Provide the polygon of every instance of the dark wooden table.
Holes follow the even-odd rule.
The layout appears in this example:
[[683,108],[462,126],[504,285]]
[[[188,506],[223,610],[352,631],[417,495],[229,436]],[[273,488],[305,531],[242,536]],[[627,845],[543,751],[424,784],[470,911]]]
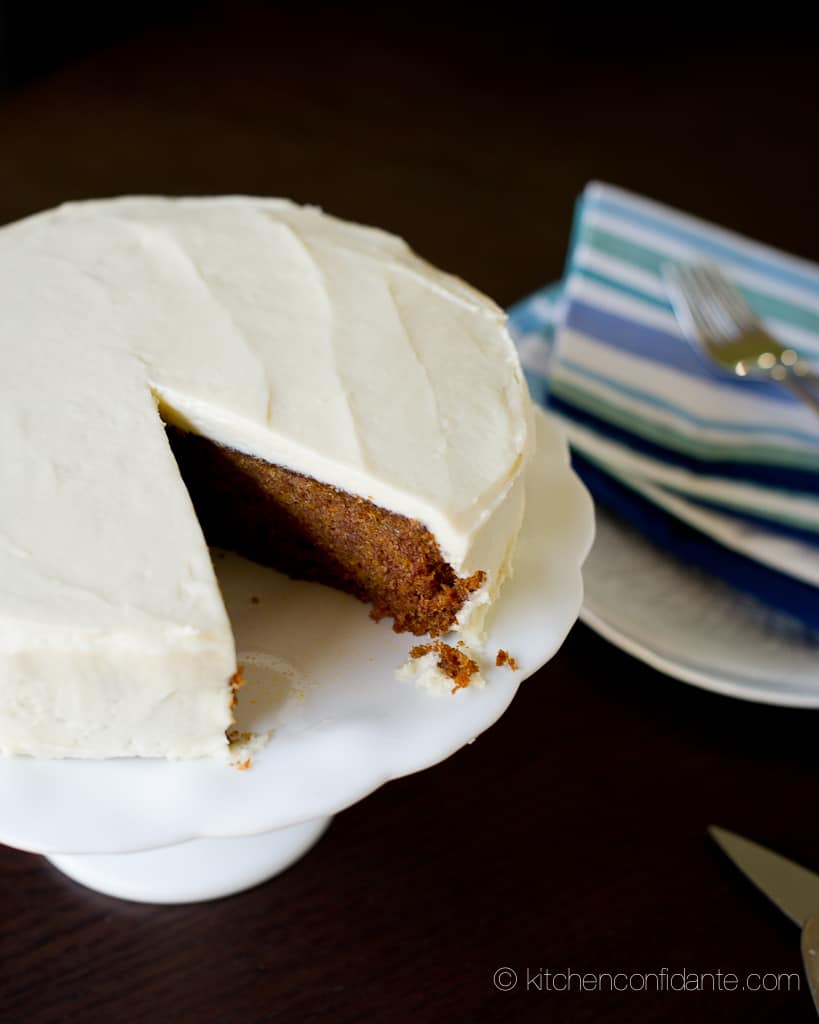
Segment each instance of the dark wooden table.
[[[817,715],[729,701],[664,678],[578,626],[554,661],[526,683],[505,717],[479,741],[438,767],[392,784],[337,817],[328,834],[299,865],[253,892],[208,905],[163,909],[117,902],[77,888],[36,856],[0,849],[0,1023],[71,1021],[388,1021],[808,1021],[812,1014],[807,991],[674,993],[650,991],[559,993],[525,980],[539,972],[798,972],[798,932],[746,884],[711,845],[703,830],[712,820],[754,836],[819,868],[819,826],[815,815]],[[671,45],[662,30],[597,27],[585,49],[582,17],[540,25],[509,8],[506,20],[423,15],[381,17],[235,5],[189,11],[0,96],[0,223],[70,198],[133,192],[282,194],[403,233],[421,253],[508,303],[560,274],[574,198],[589,178],[608,180],[670,202],[812,259],[819,259],[816,65],[810,45],[796,38],[751,34],[734,45],[725,33],[703,43],[697,31]],[[518,987],[498,992],[492,975],[504,965],[519,972]]]

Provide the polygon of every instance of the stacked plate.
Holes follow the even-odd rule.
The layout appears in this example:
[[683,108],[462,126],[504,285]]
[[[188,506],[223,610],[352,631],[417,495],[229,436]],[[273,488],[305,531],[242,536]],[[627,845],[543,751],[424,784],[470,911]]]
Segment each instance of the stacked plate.
[[665,292],[660,268],[668,261],[718,262],[779,339],[809,357],[819,358],[819,268],[610,186],[590,185],[578,204],[565,281],[521,302],[511,310],[511,320],[534,398],[560,414],[571,443],[575,466],[597,501],[598,537],[585,569],[585,621],[613,642],[670,675],[732,696],[786,705],[819,707],[819,418],[776,383],[735,379],[709,366],[682,335]]

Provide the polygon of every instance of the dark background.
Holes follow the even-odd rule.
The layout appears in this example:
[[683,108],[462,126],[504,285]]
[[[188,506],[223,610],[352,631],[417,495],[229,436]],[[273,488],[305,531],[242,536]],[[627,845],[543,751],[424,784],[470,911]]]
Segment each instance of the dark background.
[[[454,1021],[773,1021],[813,1019],[805,984],[801,993],[611,994],[499,993],[491,982],[496,968],[592,971],[799,971],[798,932],[744,882],[710,844],[703,829],[711,821],[745,832],[819,869],[815,715],[729,701],[661,677],[578,626],[554,661],[525,684],[507,715],[480,740],[432,770],[391,784],[339,817],[305,860],[264,887],[218,903],[176,909],[124,904],[81,890],[33,856],[0,848],[0,1021]],[[0,3],[0,224],[71,198],[132,192],[281,194],[404,234],[422,254],[508,303],[560,275],[574,200],[588,179],[603,179],[658,198],[814,260],[819,260],[816,35],[806,22],[742,17],[741,25],[690,9],[647,21],[619,10],[541,11],[537,18],[517,3],[463,13],[443,5],[382,6],[221,4],[59,5]]]

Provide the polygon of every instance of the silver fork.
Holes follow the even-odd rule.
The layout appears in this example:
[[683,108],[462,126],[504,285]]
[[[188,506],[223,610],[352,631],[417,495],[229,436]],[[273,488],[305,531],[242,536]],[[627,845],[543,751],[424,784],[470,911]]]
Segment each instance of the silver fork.
[[740,292],[716,266],[701,264],[688,265],[668,263],[662,269],[665,284],[680,326],[699,352],[724,370],[740,377],[770,379],[781,383],[819,414],[819,380],[808,363],[792,348],[784,346],[771,336]]

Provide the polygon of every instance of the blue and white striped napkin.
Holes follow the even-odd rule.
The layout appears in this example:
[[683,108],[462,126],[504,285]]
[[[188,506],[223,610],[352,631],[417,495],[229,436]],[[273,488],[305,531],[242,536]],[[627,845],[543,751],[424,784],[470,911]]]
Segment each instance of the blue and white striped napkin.
[[[512,309],[512,316],[521,337],[521,354],[536,393],[548,383],[551,403],[572,421],[572,442],[592,459],[614,462],[647,479],[717,506],[819,533],[819,419],[777,383],[737,380],[709,367],[682,335],[664,291],[660,268],[665,261],[706,259],[721,265],[780,339],[819,361],[819,268],[696,219],[607,185],[591,184],[578,202],[565,280],[559,295],[552,286]],[[537,326],[538,316],[545,310],[556,311],[556,328]]]
[[[792,581],[802,581],[786,603],[790,609],[817,595],[809,584],[819,585],[819,418],[777,383],[734,379],[709,366],[682,335],[665,292],[660,271],[664,262],[705,260],[719,263],[780,340],[819,362],[819,268],[613,186],[590,184],[578,202],[564,282],[543,289],[510,309],[511,323],[534,399],[548,404],[563,418],[575,454],[591,474],[603,472],[608,501],[628,498],[630,515],[650,514],[649,533],[662,518],[686,521],[707,549],[699,560],[729,578],[722,555],[736,568],[735,556],[753,559],[754,589],[788,590]],[[706,543],[704,523],[718,547]],[[759,562],[765,570],[757,581]]]

